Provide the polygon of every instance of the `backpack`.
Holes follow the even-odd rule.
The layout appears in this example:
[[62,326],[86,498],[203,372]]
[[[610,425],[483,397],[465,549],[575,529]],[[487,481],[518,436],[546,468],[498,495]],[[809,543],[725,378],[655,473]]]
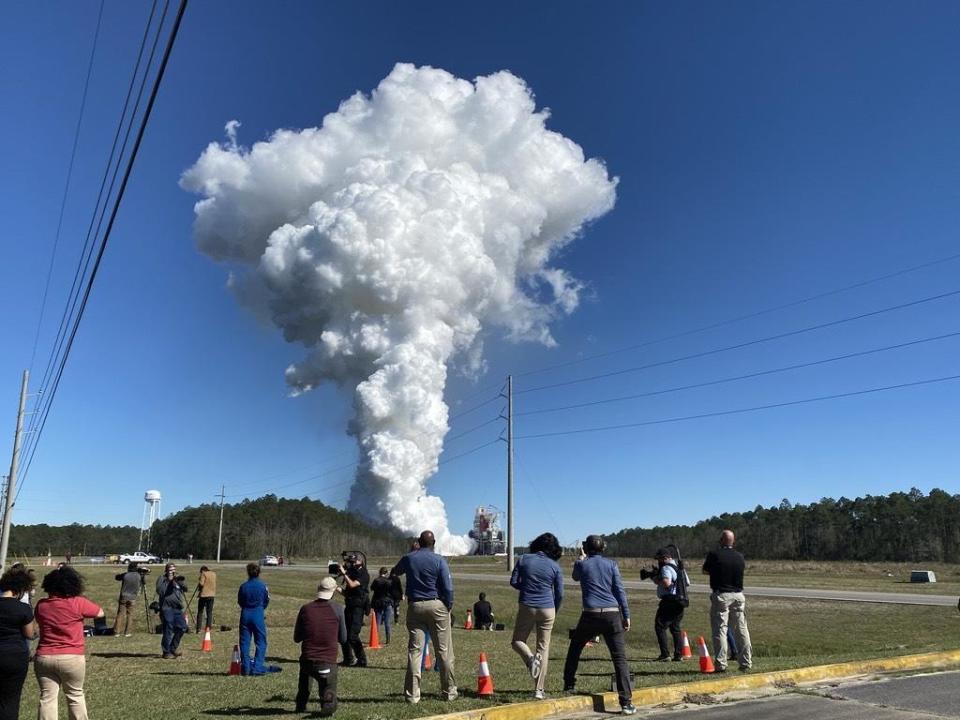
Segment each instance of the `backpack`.
[[676,569],[677,574],[675,598],[683,608],[689,607],[689,597],[688,590],[690,582],[682,561],[678,561]]

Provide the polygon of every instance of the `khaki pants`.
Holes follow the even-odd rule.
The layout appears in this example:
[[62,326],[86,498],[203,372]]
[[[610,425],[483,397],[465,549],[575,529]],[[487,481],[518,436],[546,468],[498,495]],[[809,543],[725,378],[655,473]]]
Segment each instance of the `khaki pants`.
[[38,720],[58,720],[58,698],[61,686],[67,700],[68,716],[70,720],[88,720],[83,689],[85,674],[85,656],[81,654],[77,655],[37,655],[34,660],[35,673],[38,681],[40,693]]
[[536,608],[522,604],[519,604],[512,641],[512,647],[520,655],[528,668],[535,655],[530,649],[526,643],[531,631],[536,630],[536,653],[541,656],[541,666],[540,673],[536,681],[536,690],[544,691],[546,681],[550,643],[556,612],[554,608]]
[[134,626],[134,605],[135,601],[119,599],[117,613],[113,627],[114,633],[120,635],[132,633]]
[[711,593],[711,622],[713,637],[713,645],[716,663],[719,668],[726,668],[728,655],[727,634],[728,623],[732,629],[738,648],[738,662],[740,667],[749,668],[752,664],[752,652],[751,641],[745,615],[745,598],[742,592],[737,593],[733,592],[719,593]]
[[450,613],[440,600],[409,602],[406,620],[408,632],[408,664],[405,678],[404,693],[406,701],[413,703],[420,702],[421,669],[424,641],[424,633],[429,633],[436,656],[434,660],[439,667],[441,696],[449,701],[457,698],[458,694],[454,676],[454,654],[452,640],[452,627]]

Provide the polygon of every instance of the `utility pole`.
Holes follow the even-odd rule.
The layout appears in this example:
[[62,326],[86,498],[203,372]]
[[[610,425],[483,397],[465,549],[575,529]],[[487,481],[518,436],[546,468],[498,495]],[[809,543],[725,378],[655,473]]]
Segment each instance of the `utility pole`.
[[508,375],[507,384],[507,516],[508,572],[512,572],[514,564],[514,548],[515,544],[514,527],[514,492],[513,469],[513,382],[512,375]]
[[221,484],[220,503],[220,512],[218,536],[217,553],[217,563],[220,563],[221,557],[222,525],[223,527],[223,512],[225,485]]
[[14,441],[14,445],[9,474],[7,478],[6,491],[2,524],[2,533],[0,533],[0,569],[5,569],[9,543],[9,538],[12,521],[12,512],[16,488],[16,483],[23,431],[23,423],[29,377],[29,370],[24,370],[22,380]]

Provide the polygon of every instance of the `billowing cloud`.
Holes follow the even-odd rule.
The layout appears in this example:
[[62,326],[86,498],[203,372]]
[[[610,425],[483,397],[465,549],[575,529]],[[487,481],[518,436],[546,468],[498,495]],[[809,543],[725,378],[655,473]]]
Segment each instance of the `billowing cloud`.
[[468,541],[449,532],[442,499],[426,494],[425,483],[436,470],[449,418],[443,395],[451,360],[476,373],[483,369],[481,330],[493,325],[512,339],[554,344],[549,323],[576,309],[582,284],[554,264],[558,251],[577,236],[585,224],[613,208],[616,184],[600,160],[586,159],[578,144],[545,127],[549,113],[537,110],[530,88],[518,77],[503,71],[468,82],[439,69],[399,63],[369,96],[357,92],[314,128],[279,131],[248,149],[237,144],[238,121],[226,124],[227,142],[210,144],[181,179],[181,187],[203,196],[196,205],[195,235],[201,251],[236,267],[231,284],[243,302],[271,319],[288,341],[304,345],[306,357],[286,370],[287,383],[299,394],[327,380],[354,388],[355,417],[348,428],[359,444],[360,461],[348,508],[411,533],[433,529],[444,552],[464,552]]

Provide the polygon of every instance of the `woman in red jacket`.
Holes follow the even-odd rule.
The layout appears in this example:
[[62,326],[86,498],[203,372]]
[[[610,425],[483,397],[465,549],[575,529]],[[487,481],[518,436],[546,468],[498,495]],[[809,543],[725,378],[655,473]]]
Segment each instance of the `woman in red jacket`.
[[58,696],[62,687],[67,700],[68,716],[70,720],[88,720],[83,689],[85,674],[85,650],[83,628],[83,619],[104,617],[104,609],[82,596],[83,580],[75,570],[66,565],[47,574],[41,585],[48,596],[37,603],[35,614],[39,626],[40,638],[34,659],[35,671],[40,690],[40,698],[38,720],[58,720]]

